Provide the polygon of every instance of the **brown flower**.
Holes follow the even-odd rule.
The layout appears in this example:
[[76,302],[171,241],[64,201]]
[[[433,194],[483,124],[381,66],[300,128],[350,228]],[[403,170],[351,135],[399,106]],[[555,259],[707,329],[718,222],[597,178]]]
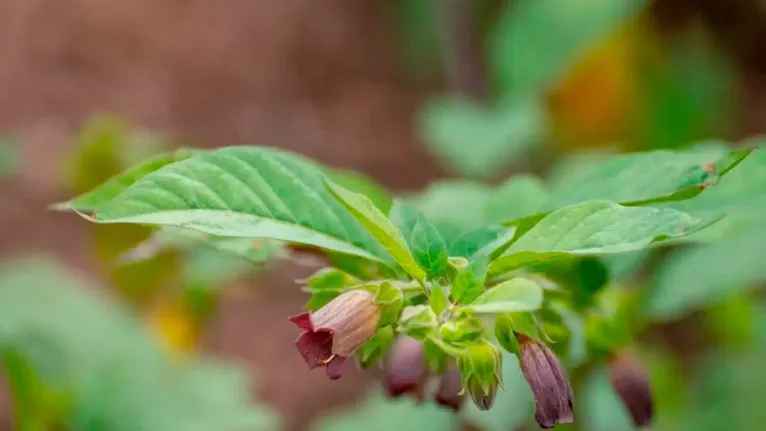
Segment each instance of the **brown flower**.
[[572,391],[562,366],[555,354],[544,344],[521,334],[516,334],[521,350],[520,360],[523,373],[534,395],[536,406],[535,418],[541,428],[551,428],[558,423],[570,423],[574,421],[573,408],[573,398]]
[[649,426],[653,418],[653,400],[650,385],[650,381],[646,371],[640,362],[632,355],[628,353],[623,353],[616,356],[612,361],[610,369],[610,379],[613,387],[631,416],[635,425],[639,428]]
[[424,389],[428,373],[424,355],[424,346],[422,342],[407,336],[400,336],[394,344],[386,360],[384,382],[384,387],[388,396],[394,398],[410,393],[421,402],[424,397]]
[[455,412],[458,412],[462,406],[464,399],[464,394],[462,390],[462,378],[460,372],[454,365],[450,365],[447,369],[441,376],[439,380],[439,386],[435,396],[435,400],[438,405],[449,408]]
[[346,359],[360,346],[375,334],[380,319],[381,311],[374,301],[374,295],[370,292],[363,290],[354,290],[343,293],[315,312],[304,312],[289,319],[304,331],[295,342],[300,354],[311,369],[324,366],[328,375],[332,379],[340,378],[343,365]]

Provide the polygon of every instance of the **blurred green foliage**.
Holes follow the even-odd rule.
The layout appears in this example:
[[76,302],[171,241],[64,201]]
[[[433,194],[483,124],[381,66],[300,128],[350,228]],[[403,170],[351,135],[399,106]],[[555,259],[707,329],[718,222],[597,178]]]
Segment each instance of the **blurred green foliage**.
[[[704,31],[697,27],[670,41],[660,38],[645,17],[646,2],[635,0],[593,2],[562,0],[519,0],[505,7],[491,1],[471,3],[491,94],[483,98],[447,93],[426,101],[416,124],[423,142],[438,160],[461,178],[437,181],[400,201],[364,175],[314,166],[309,160],[263,156],[254,175],[273,189],[253,212],[264,218],[287,205],[306,227],[321,232],[309,244],[329,248],[333,265],[347,272],[321,272],[307,281],[308,309],[317,309],[360,280],[402,276],[387,252],[419,282],[454,270],[452,298],[434,295],[416,323],[427,326],[455,300],[470,303],[465,309],[517,313],[541,307],[535,314],[516,314],[513,329],[553,341],[552,348],[563,358],[573,380],[577,423],[559,429],[628,430],[634,427],[607,378],[606,359],[614,350],[634,349],[649,366],[658,412],[655,430],[755,429],[766,419],[759,404],[765,395],[766,315],[761,291],[766,275],[761,263],[766,236],[766,154],[760,141],[703,141],[729,131],[736,83],[735,68]],[[157,222],[155,227],[109,223],[93,228],[93,246],[120,299],[111,301],[92,294],[90,286],[49,260],[9,261],[0,271],[0,357],[13,394],[14,426],[21,430],[192,430],[279,429],[278,416],[248,398],[245,375],[230,366],[189,352],[196,344],[164,327],[166,319],[184,321],[197,333],[214,310],[223,285],[256,272],[271,260],[289,257],[282,244],[307,238],[274,225],[268,239],[224,236],[243,228],[258,229],[258,224],[197,223],[205,233],[173,228],[174,223],[140,218],[141,201],[121,196],[125,189],[147,178],[169,191],[175,183],[154,173],[205,151],[176,150],[167,138],[138,130],[116,117],[96,117],[84,126],[62,182],[80,197],[54,207],[79,211],[84,217]],[[532,422],[533,400],[513,354],[507,352],[496,408],[484,413],[469,403],[457,417],[433,405],[386,399],[375,389],[355,406],[317,419],[309,429],[320,431],[371,429],[451,430],[467,424],[489,431],[524,428]],[[587,231],[575,242],[569,230],[531,231],[549,214],[592,199],[614,202],[616,212],[637,211],[635,219],[618,219],[617,229],[600,228],[602,252],[611,238],[620,247],[644,225],[643,206],[688,220],[669,217],[667,227],[634,240],[640,247],[662,241],[660,248],[624,248],[625,254],[581,256],[591,250]],[[437,15],[448,2],[394,1],[405,57],[416,81],[444,81],[444,45]],[[529,250],[551,240],[566,259],[513,262],[510,281],[494,280],[487,257],[456,268],[453,257],[471,258],[482,250],[499,257],[510,245],[496,246],[509,233],[537,235]],[[708,331],[715,341],[696,352],[677,352],[667,326],[701,317],[703,324],[692,331]],[[373,365],[391,344],[394,329],[387,325],[363,350],[362,363]],[[314,192],[322,175],[342,187],[335,192],[367,229],[359,228],[330,194]],[[12,173],[17,163],[13,146],[0,144],[0,176]],[[615,149],[680,149],[620,157]],[[390,302],[409,301],[420,293],[413,284]],[[253,197],[234,187],[225,194],[233,202]],[[222,174],[209,165],[194,172],[204,179]],[[610,127],[615,114],[621,128],[612,134],[586,127]],[[159,332],[170,349],[161,349],[148,332]],[[194,203],[216,201],[214,194],[194,194]],[[510,169],[544,173],[524,173],[496,183]],[[233,160],[228,174],[250,174]],[[499,281],[493,290],[480,295],[484,281]],[[368,287],[380,294],[392,286],[379,283]],[[277,191],[295,199],[273,199]],[[761,147],[750,154],[741,148]]]

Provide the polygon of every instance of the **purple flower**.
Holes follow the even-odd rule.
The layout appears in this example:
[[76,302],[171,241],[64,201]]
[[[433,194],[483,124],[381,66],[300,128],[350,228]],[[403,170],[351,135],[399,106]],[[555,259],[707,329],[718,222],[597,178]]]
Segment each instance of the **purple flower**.
[[464,394],[462,390],[462,378],[460,372],[454,365],[450,365],[444,373],[440,376],[438,389],[435,396],[435,400],[438,405],[449,408],[455,412],[459,411],[462,406],[464,399]]
[[394,398],[407,394],[412,394],[417,400],[422,401],[424,397],[424,392],[428,371],[424,356],[424,346],[422,342],[407,336],[400,336],[394,344],[386,360],[384,380],[384,387],[388,396]]
[[535,399],[536,409],[535,418],[541,428],[552,428],[558,423],[572,423],[574,419],[573,410],[573,395],[562,365],[553,352],[544,344],[521,334],[516,334],[521,350],[520,360],[523,373],[531,389]]
[[355,350],[372,337],[376,333],[381,314],[381,310],[374,301],[374,295],[370,292],[363,290],[354,290],[343,293],[315,312],[304,312],[289,319],[304,331],[295,342],[299,352],[310,368],[325,367],[328,375],[332,380],[340,378],[345,361]]
[[612,361],[610,369],[610,379],[615,391],[628,411],[635,425],[639,428],[649,426],[653,418],[653,400],[650,385],[650,380],[643,366],[633,355],[627,353],[623,353],[616,356]]

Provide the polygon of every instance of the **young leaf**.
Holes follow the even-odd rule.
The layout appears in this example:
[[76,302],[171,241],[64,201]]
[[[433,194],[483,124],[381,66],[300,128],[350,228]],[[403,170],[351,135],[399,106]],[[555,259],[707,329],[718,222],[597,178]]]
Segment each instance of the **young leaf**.
[[170,164],[187,159],[195,155],[202,154],[203,150],[181,149],[172,152],[154,156],[135,166],[111,178],[98,187],[66,202],[55,204],[51,208],[62,211],[71,210],[88,213],[97,210],[99,206],[103,205],[115,198],[126,189],[148,175]]
[[397,199],[393,204],[390,214],[390,219],[402,234],[410,248],[414,257],[425,271],[428,277],[435,277],[444,275],[447,268],[447,260],[448,256],[446,244],[437,229],[418,211],[413,207]]
[[533,311],[538,309],[542,306],[543,298],[543,291],[541,286],[530,280],[523,278],[515,278],[506,281],[486,291],[470,304],[463,307],[476,313],[501,313],[525,311]]
[[431,294],[429,298],[429,305],[433,312],[438,315],[442,313],[447,308],[448,304],[448,300],[445,292],[443,287],[437,285],[431,290]]
[[508,248],[505,253],[491,264],[490,273],[497,274],[559,257],[578,255],[595,255],[625,252],[640,249],[663,237],[677,237],[683,235],[694,220],[688,215],[677,210],[646,207],[627,207],[607,201],[588,201],[554,211],[544,218]]
[[483,290],[487,274],[489,259],[484,255],[479,255],[477,258],[471,261],[465,266],[459,269],[452,282],[451,296],[456,303],[463,304],[468,304],[475,300],[480,295]]
[[399,265],[413,277],[418,280],[423,280],[427,274],[416,261],[400,231],[394,225],[367,197],[350,191],[330,181],[325,182],[330,191],[354,216],[388,251],[394,258]]
[[228,147],[170,164],[143,177],[98,209],[92,220],[99,223],[136,223],[190,228],[215,235],[251,238],[267,238],[310,245],[354,255],[386,263],[393,263],[387,252],[364,227],[327,190],[324,183],[325,177],[313,163],[298,156],[274,149],[254,147]]

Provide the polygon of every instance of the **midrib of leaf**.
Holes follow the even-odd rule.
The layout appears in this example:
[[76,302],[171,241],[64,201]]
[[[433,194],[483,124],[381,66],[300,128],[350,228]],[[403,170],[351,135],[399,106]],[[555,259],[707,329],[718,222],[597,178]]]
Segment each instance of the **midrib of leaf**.
[[[308,161],[273,149],[248,147],[229,147],[165,167],[141,179],[99,210],[93,220],[102,223],[143,223],[194,228],[204,232],[222,236],[259,237],[323,246],[322,242],[340,251],[387,263],[391,261],[387,253],[329,193],[319,193],[315,188],[323,187],[321,172]],[[357,239],[353,239],[349,230],[355,227]],[[301,202],[289,202],[291,194]]]

